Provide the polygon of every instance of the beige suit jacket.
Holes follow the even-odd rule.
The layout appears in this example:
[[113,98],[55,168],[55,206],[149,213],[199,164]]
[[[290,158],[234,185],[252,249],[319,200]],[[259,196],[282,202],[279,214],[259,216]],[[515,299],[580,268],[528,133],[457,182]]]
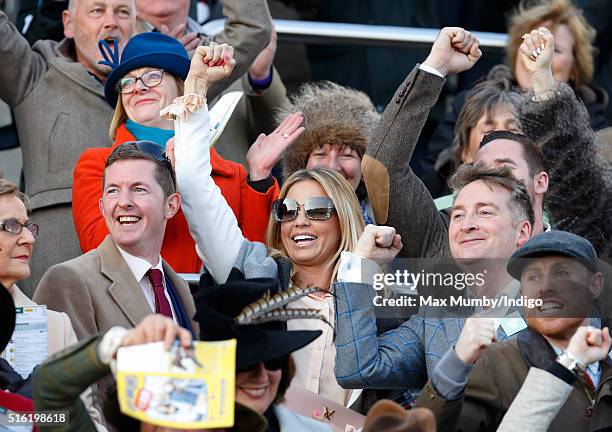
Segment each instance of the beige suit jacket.
[[[146,316],[153,313],[136,279],[111,238],[108,235],[98,248],[74,259],[53,266],[45,273],[36,290],[33,300],[41,304],[46,304],[48,308],[67,313],[70,318],[78,339],[81,340],[91,335],[105,332],[115,326],[130,328],[135,326]],[[175,273],[167,263],[163,260],[163,270],[174,286],[189,317],[193,317],[195,313],[195,306],[187,283]],[[199,334],[197,324],[192,322],[196,338]]]

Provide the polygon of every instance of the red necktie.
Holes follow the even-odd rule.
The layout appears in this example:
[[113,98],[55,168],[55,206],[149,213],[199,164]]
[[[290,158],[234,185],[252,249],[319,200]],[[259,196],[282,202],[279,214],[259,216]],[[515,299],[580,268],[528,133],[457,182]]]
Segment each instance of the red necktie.
[[151,283],[153,287],[155,298],[155,312],[161,314],[170,318],[173,318],[171,306],[166,297],[163,284],[163,277],[162,272],[158,269],[150,269],[147,273]]

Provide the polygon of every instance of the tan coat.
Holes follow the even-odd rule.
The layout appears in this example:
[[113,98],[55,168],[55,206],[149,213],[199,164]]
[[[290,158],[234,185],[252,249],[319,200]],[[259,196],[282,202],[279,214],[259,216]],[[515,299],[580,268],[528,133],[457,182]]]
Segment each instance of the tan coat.
[[[108,235],[98,248],[74,259],[53,266],[44,275],[35,292],[34,301],[46,305],[51,309],[65,312],[70,318],[78,339],[81,340],[91,335],[104,332],[115,326],[130,328],[135,326],[146,316],[152,313],[148,303],[136,279],[111,238]],[[174,272],[164,260],[163,269],[175,288],[188,316],[193,317],[195,313],[195,306],[187,283]],[[192,323],[194,330],[198,334],[196,323]]]
[[[530,367],[546,369],[555,361],[556,355],[546,340],[534,331],[528,329],[513,339],[492,345],[480,358],[468,378],[468,383],[463,396],[455,400],[446,400],[438,393],[429,380],[417,400],[417,405],[431,409],[436,416],[438,430],[471,432],[482,431],[496,431],[501,421],[524,382]],[[574,432],[587,431],[600,431],[612,429],[612,359],[601,363],[601,376],[597,391],[594,411],[588,410],[590,403],[577,382],[574,382],[574,389],[564,405],[552,422],[549,430]]]

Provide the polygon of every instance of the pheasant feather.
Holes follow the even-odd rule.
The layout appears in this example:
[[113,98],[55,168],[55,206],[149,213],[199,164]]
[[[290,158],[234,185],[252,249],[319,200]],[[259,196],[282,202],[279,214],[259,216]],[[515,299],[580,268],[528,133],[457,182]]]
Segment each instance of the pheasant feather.
[[235,321],[239,324],[246,325],[254,322],[260,317],[273,310],[281,309],[286,305],[298,299],[310,294],[323,291],[322,289],[314,287],[310,287],[303,289],[293,287],[271,296],[268,293],[261,298],[243,308],[243,310],[236,316]]
[[288,321],[294,319],[319,319],[331,326],[331,323],[315,309],[291,308],[281,308],[266,313],[251,322],[251,324],[259,324],[274,321]]

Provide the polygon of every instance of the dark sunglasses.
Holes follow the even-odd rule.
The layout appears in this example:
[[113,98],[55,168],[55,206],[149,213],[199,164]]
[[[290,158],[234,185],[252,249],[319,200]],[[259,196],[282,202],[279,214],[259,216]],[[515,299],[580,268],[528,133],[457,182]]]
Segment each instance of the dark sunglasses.
[[299,213],[301,207],[303,207],[306,217],[311,220],[329,220],[335,211],[335,208],[332,200],[328,197],[314,197],[306,200],[304,204],[300,204],[294,199],[288,198],[276,200],[273,204],[273,208],[272,212],[276,222],[288,222],[296,219]]
[[11,219],[7,219],[0,222],[0,229],[13,234],[17,235],[21,233],[23,228],[25,228],[29,230],[33,237],[37,237],[39,230],[39,225],[35,223],[30,222],[23,224],[16,219],[12,218]]
[[[282,358],[277,358],[269,360],[263,362],[265,369],[271,371],[275,370],[279,370],[283,367],[285,363],[285,359],[281,357]],[[246,367],[242,368],[236,368],[236,372],[250,372],[258,367],[259,363]]]
[[148,88],[152,88],[160,85],[163,80],[164,70],[155,70],[148,71],[137,77],[124,77],[120,79],[117,85],[117,89],[119,93],[126,94],[132,93],[136,86],[137,81],[139,80]]
[[170,159],[163,148],[159,145],[151,141],[146,141],[143,140],[139,141],[134,141],[121,144],[112,153],[119,151],[119,149],[136,149],[152,157],[156,161],[163,165],[168,171],[175,189],[176,191],[176,180],[174,170]]

